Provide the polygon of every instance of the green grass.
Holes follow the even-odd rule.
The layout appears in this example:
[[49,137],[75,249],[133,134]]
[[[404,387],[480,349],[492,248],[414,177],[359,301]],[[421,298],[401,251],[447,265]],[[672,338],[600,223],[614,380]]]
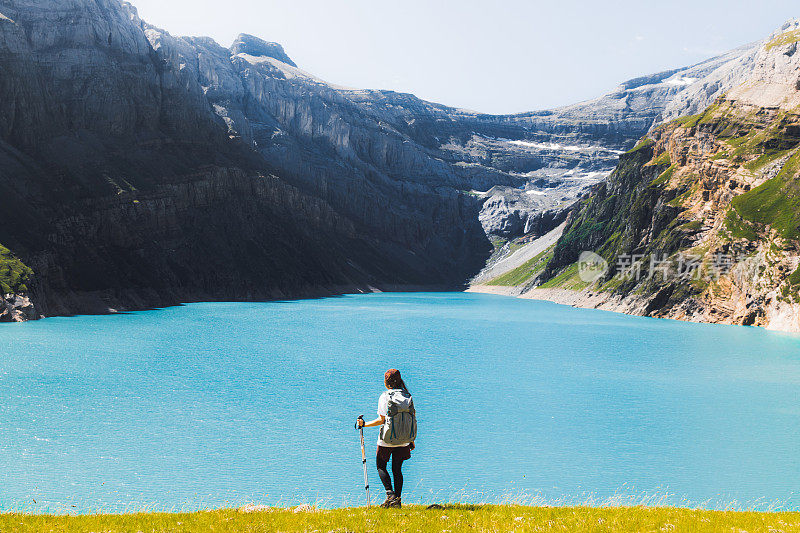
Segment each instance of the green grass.
[[9,514],[0,515],[0,530],[5,531],[140,532],[406,532],[499,532],[508,531],[531,532],[607,533],[632,532],[680,532],[690,533],[733,532],[764,533],[776,531],[800,532],[800,513],[720,512],[675,508],[619,507],[537,507],[475,505],[448,505],[438,509],[413,506],[398,510],[352,508],[295,513],[290,510],[276,509],[253,513],[243,513],[235,509],[173,514],[159,514],[97,515],[68,517]]
[[514,240],[516,241],[511,241],[509,244],[509,254],[513,253],[522,248],[526,245],[526,243],[521,241],[522,240]]
[[662,165],[668,167],[672,165],[670,157],[669,152],[665,152],[660,155],[652,160],[652,161],[647,164],[650,166],[656,166],[656,165],[660,166]]
[[751,124],[742,118],[740,123],[732,118],[727,126],[733,133],[728,136],[720,134],[721,139],[727,137],[725,141],[733,150],[729,157],[732,161],[743,163],[748,170],[755,171],[784,155],[797,146],[800,141],[795,135],[787,130],[784,117],[780,119],[776,119],[768,128],[757,124]]
[[795,30],[783,33],[771,41],[766,45],[766,50],[769,51],[777,47],[782,46],[800,41],[800,30]]
[[555,287],[578,290],[588,286],[576,275],[576,263],[582,251],[591,250],[612,263],[622,254],[631,253],[641,240],[637,227],[652,218],[653,206],[663,192],[663,183],[675,172],[660,166],[648,165],[653,159],[652,141],[639,144],[643,147],[621,156],[619,164],[607,184],[601,184],[582,206],[554,249],[553,260],[549,263],[544,274],[547,280],[541,287],[548,288]]
[[744,164],[751,172],[759,169],[798,145],[800,141],[788,127],[795,119],[784,112],[779,113],[770,124],[764,124],[755,113],[743,114],[728,102],[719,100],[700,114],[678,119],[674,122],[688,128],[703,125],[719,139],[725,141],[730,148],[722,150],[709,159],[714,160],[725,158],[737,163]]
[[757,158],[744,164],[744,167],[752,172],[756,172],[771,163],[788,153],[788,150],[776,150],[763,154]]
[[692,128],[702,124],[707,124],[712,123],[721,107],[719,103],[714,103],[707,108],[702,113],[678,118],[674,122],[685,128]]
[[574,263],[567,267],[556,276],[540,286],[539,288],[556,288],[575,291],[579,291],[591,285],[580,279],[579,274],[579,268],[578,263]]
[[799,268],[793,272],[789,277],[788,279],[789,283],[793,286],[800,286],[800,268]]
[[651,183],[652,185],[657,186],[665,186],[671,180],[675,173],[677,169],[677,165],[672,165],[655,179]]
[[691,175],[687,181],[693,184],[689,187],[682,193],[667,203],[669,206],[676,207],[683,207],[685,203],[692,195],[696,193],[699,186],[699,178],[693,175]]
[[744,145],[751,141],[757,133],[755,130],[751,130],[746,133],[739,136],[727,138],[725,141],[728,145],[735,149],[740,149]]
[[729,210],[725,220],[725,228],[733,239],[741,239],[749,241],[754,241],[758,239],[758,235],[756,230],[749,222],[742,219],[738,215],[734,210]]
[[800,236],[800,178],[800,150],[788,160],[779,174],[758,187],[733,199],[732,205],[740,217],[751,222],[771,227],[780,233],[784,238],[797,240]]
[[518,286],[530,280],[543,271],[549,261],[552,257],[552,247],[550,247],[522,265],[490,281],[487,285],[502,286]]
[[12,254],[8,249],[0,245],[0,291],[2,294],[27,292],[28,289],[26,284],[33,274],[33,271]]
[[702,229],[703,225],[703,222],[699,220],[693,220],[683,224],[679,226],[679,229],[688,232],[696,232]]
[[703,114],[698,114],[694,115],[691,115],[679,118],[675,120],[676,123],[686,128],[690,128],[695,127],[703,116]]
[[498,249],[505,245],[508,241],[506,239],[499,237],[493,236],[490,241],[495,249]]
[[647,138],[645,138],[635,145],[635,147],[625,153],[627,154],[631,154],[638,151],[649,147],[655,144],[654,140]]
[[622,285],[624,280],[622,276],[616,275],[601,285],[598,290],[604,292],[614,292],[619,289]]
[[798,268],[788,277],[787,282],[782,291],[784,299],[796,302],[800,300],[800,268]]

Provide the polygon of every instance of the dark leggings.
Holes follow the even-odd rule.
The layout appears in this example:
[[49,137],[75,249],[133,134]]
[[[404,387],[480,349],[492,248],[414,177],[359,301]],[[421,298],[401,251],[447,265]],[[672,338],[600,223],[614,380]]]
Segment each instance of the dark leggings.
[[388,460],[377,457],[376,462],[379,476],[387,492],[393,492],[397,497],[401,496],[403,485],[402,464],[404,460],[399,453],[392,453],[392,474],[394,478],[394,491],[392,487],[392,480],[387,469]]

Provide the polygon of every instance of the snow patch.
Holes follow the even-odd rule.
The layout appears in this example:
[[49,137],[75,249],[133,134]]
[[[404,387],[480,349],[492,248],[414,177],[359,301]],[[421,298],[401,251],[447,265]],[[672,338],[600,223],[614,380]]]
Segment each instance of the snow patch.
[[563,175],[562,177],[568,177],[572,179],[579,180],[595,180],[604,179],[609,176],[613,172],[609,170],[610,171],[594,171],[583,174],[577,174],[577,176],[573,170]]
[[584,176],[585,179],[595,179],[608,177],[611,173],[611,171],[595,171],[589,173]]
[[698,78],[684,77],[677,77],[679,78],[670,79],[662,81],[662,83],[667,85],[674,86],[687,86],[692,84],[698,80]]
[[619,155],[624,153],[623,151],[615,150],[599,146],[594,146],[566,145],[548,142],[542,143],[518,140],[498,139],[497,140],[510,144],[527,148],[570,151],[574,152],[583,151],[588,151],[592,150],[601,151],[612,153]]

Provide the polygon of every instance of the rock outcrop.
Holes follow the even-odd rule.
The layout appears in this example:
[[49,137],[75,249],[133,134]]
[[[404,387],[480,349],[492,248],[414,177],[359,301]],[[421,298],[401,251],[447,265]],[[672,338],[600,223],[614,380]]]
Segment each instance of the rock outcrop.
[[280,44],[273,42],[268,42],[251,35],[241,34],[230,48],[233,55],[247,55],[255,57],[267,57],[272,58],[293,67],[298,67],[288,56]]
[[23,294],[7,294],[0,298],[0,322],[23,322],[31,320],[35,320],[40,317],[35,307],[28,296]]

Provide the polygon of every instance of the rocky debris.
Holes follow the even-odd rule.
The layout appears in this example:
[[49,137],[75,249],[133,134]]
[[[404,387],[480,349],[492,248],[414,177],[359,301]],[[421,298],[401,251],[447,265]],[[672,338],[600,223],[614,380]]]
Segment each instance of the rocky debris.
[[[484,292],[488,290],[497,291],[496,286],[484,285],[521,266],[553,247],[563,233],[566,221],[546,234],[538,237],[530,238],[524,243],[522,239],[510,242],[497,249],[487,263],[486,267],[471,280],[470,288],[483,287],[475,292]],[[501,291],[506,294],[510,292],[521,292],[530,283],[526,281],[525,285],[513,288],[518,291]],[[531,285],[536,280],[530,280]]]
[[296,514],[301,513],[316,512],[317,510],[316,508],[310,505],[306,504],[304,504],[291,508],[292,512]]
[[482,195],[487,204],[481,212],[481,222],[487,235],[504,238],[520,236],[525,226],[524,221],[541,213],[542,205],[536,202],[519,202],[519,193],[531,190],[548,193],[555,183],[540,180],[544,177],[572,176],[555,185],[563,190],[553,192],[562,197],[561,208],[566,208],[616,167],[619,155],[632,147],[641,136],[662,120],[704,108],[716,97],[740,82],[742,74],[748,73],[748,56],[758,47],[754,43],[693,66],[641,77],[625,82],[612,92],[594,100],[556,109],[510,115],[492,116],[423,101],[411,95],[386,91],[346,90],[342,93],[426,149],[439,151],[441,160],[450,162],[454,172],[468,190],[487,191],[496,186],[494,193]]
[[[254,504],[250,503],[239,508],[238,511],[242,513],[268,513],[282,510],[279,508],[271,507],[266,505]],[[317,508],[308,504],[304,504],[289,508],[289,510],[296,514],[305,513],[318,512]]]
[[5,294],[0,300],[0,322],[22,322],[30,320],[38,320],[40,316],[28,295],[10,294]]
[[240,513],[253,513],[274,512],[275,508],[265,505],[255,504],[249,503],[237,509]]

